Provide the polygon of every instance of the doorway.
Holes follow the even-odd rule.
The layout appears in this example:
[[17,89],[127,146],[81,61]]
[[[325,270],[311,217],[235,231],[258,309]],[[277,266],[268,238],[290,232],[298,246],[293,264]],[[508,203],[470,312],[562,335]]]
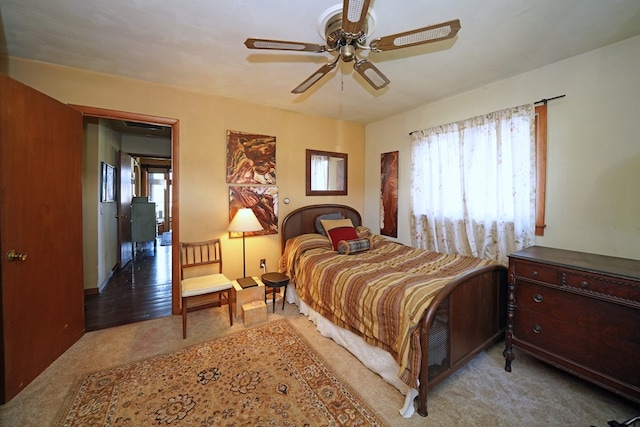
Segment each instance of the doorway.
[[[146,181],[151,175],[156,182],[158,170],[164,174],[166,186],[162,200],[162,209],[156,209],[154,223],[157,232],[170,231],[176,240],[179,232],[177,228],[179,211],[177,201],[178,178],[177,159],[179,136],[179,122],[174,119],[73,105],[73,107],[81,111],[86,119],[97,119],[104,120],[113,128],[124,134],[131,135],[135,143],[122,148],[133,157],[132,170],[139,169],[132,174],[131,187],[132,195],[149,198],[149,194],[142,196],[143,188],[146,193],[154,191],[149,185],[159,184]],[[160,255],[154,263],[144,262],[144,268],[153,263],[155,272],[148,277],[158,277],[157,270],[162,270],[161,277],[170,276],[169,283],[164,283],[162,293],[169,296],[169,314],[179,314],[179,289],[174,287],[174,283],[180,283],[177,279],[179,260],[179,253],[173,245],[162,246],[160,251],[153,251],[153,246],[160,244],[154,240],[150,248],[148,242],[140,247],[145,254],[139,257],[141,264],[147,255]],[[162,155],[149,151],[139,144],[142,135],[148,135],[154,132],[165,132],[169,137],[169,150]],[[85,289],[85,299],[90,300],[92,293],[97,293],[99,283],[92,289]],[[110,280],[117,280],[118,270],[123,270],[116,267],[111,272]],[[132,321],[144,320],[144,316],[132,316]],[[101,289],[106,289],[109,285],[109,281],[103,282]],[[118,217],[118,222],[131,220]],[[150,170],[149,162],[156,162]],[[129,280],[133,280],[133,275],[129,275]],[[120,320],[119,324],[128,323]],[[89,287],[94,284],[91,281]]]

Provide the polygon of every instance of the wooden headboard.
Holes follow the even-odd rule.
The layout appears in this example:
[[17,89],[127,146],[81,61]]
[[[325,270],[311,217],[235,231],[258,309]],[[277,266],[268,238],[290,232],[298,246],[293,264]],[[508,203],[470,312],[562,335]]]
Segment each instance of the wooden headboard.
[[283,252],[287,239],[303,234],[317,233],[315,226],[315,220],[318,215],[340,212],[344,218],[349,218],[356,227],[361,225],[361,216],[358,211],[346,205],[334,204],[319,204],[317,205],[311,205],[299,208],[289,213],[284,219],[282,223],[281,243]]

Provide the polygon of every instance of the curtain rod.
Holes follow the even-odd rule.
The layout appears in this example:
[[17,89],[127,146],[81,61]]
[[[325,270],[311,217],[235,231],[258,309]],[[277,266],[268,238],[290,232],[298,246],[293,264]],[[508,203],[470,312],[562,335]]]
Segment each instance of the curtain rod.
[[561,95],[546,99],[542,99],[538,101],[534,102],[534,106],[536,104],[540,104],[542,103],[546,105],[548,102],[549,101],[565,97],[566,95],[562,94],[564,95]]
[[[566,95],[562,94],[564,95],[554,96],[556,97],[542,99],[533,103],[534,105],[543,103],[546,105],[548,102],[549,101],[565,97]],[[410,136],[417,131],[411,131],[410,133],[409,131],[409,136]]]

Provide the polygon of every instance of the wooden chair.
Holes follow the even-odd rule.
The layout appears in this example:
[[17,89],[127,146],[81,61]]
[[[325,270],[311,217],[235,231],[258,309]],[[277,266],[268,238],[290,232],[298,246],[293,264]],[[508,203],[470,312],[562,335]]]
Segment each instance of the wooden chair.
[[[222,272],[222,252],[220,238],[199,242],[180,242],[181,280],[181,294],[183,329],[183,338],[186,338],[187,322],[186,317],[187,311],[209,307],[213,305],[220,306],[225,302],[228,304],[230,325],[233,325],[233,316],[231,296],[232,282]],[[189,300],[197,300],[196,304],[189,305]],[[213,301],[210,297],[218,295],[217,301]]]

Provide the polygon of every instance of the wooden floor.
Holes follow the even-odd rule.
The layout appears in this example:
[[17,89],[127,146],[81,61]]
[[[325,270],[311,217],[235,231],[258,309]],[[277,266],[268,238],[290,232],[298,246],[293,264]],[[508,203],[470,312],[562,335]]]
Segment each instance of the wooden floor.
[[171,246],[161,246],[159,237],[155,252],[152,243],[147,243],[138,247],[133,260],[122,269],[117,271],[100,294],[85,296],[85,330],[88,332],[125,324],[171,315]]

